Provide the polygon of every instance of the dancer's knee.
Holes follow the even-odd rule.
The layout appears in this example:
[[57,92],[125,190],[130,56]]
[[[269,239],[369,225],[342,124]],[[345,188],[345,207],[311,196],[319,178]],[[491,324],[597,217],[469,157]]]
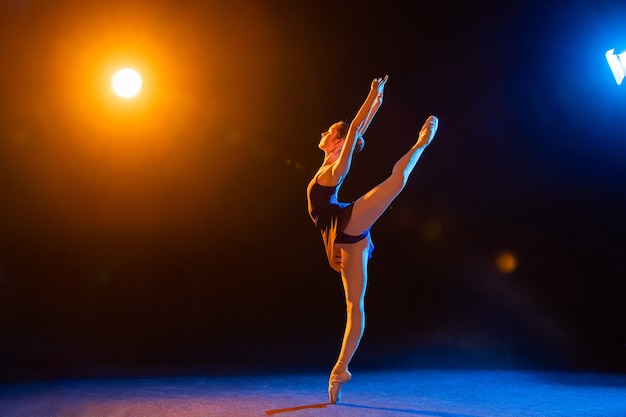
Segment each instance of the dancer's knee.
[[347,309],[347,314],[351,321],[356,324],[359,324],[362,329],[364,327],[365,317],[365,312],[364,303],[360,302],[355,302],[347,301],[346,305]]
[[360,315],[364,314],[364,303],[360,300],[352,300],[348,299],[346,302],[346,306],[349,313],[354,314]]

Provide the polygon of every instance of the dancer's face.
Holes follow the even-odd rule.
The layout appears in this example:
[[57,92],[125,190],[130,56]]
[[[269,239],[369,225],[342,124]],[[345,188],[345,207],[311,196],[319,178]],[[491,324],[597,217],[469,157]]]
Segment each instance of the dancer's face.
[[331,125],[329,129],[321,134],[321,138],[318,147],[323,150],[332,151],[338,146],[342,146],[344,140],[339,137],[338,128],[338,124],[333,124],[335,125]]

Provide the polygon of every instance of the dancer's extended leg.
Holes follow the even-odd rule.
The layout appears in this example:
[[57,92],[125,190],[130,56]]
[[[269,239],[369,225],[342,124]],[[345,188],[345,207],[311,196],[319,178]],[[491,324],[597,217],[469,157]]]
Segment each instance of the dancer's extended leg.
[[346,301],[346,325],[341,349],[338,360],[331,373],[329,380],[329,399],[332,404],[340,400],[341,385],[352,377],[348,370],[348,366],[359,344],[365,328],[365,314],[364,307],[367,282],[367,264],[369,257],[369,239],[364,239],[356,243],[336,245],[341,249],[341,271]]
[[425,122],[420,131],[417,141],[410,150],[397,161],[393,168],[392,173],[387,179],[364,195],[355,202],[350,219],[344,231],[347,234],[357,236],[372,226],[402,190],[425,148],[433,139],[438,126],[438,119],[434,116],[430,116]]

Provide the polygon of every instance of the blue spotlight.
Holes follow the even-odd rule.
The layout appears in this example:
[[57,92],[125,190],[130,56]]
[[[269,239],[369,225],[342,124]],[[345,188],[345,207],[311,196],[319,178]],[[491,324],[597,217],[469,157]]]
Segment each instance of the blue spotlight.
[[606,52],[606,58],[613,74],[618,85],[620,85],[624,79],[626,70],[626,51],[616,54],[614,48]]

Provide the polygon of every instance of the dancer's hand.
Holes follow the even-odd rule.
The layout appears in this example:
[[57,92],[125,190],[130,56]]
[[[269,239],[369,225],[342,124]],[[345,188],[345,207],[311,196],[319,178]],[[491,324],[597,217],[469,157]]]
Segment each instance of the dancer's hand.
[[341,250],[337,247],[333,245],[332,251],[328,259],[331,268],[338,272],[341,272],[341,263],[342,261]]
[[388,79],[388,75],[387,75],[383,78],[376,78],[372,81],[371,85],[371,89],[372,91],[376,91],[378,99],[382,100],[382,99],[384,92],[384,88],[386,83]]

